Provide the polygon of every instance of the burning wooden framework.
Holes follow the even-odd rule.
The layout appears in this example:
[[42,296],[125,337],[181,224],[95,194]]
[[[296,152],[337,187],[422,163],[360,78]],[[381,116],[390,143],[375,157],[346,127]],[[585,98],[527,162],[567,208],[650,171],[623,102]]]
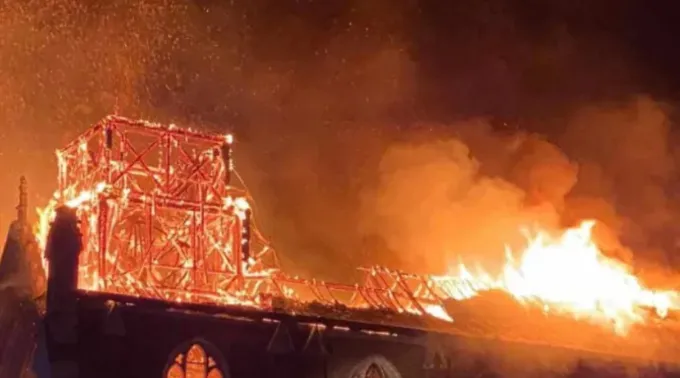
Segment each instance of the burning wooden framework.
[[[231,376],[280,376],[286,365],[294,378],[299,371],[319,365],[341,377],[387,377],[434,376],[441,377],[458,376],[461,368],[450,363],[461,348],[471,344],[462,337],[519,349],[523,344],[552,345],[542,338],[564,328],[566,339],[573,340],[576,332],[600,342],[596,352],[647,358],[677,361],[680,351],[672,326],[642,328],[625,343],[611,333],[594,333],[589,324],[562,317],[547,317],[543,312],[532,314],[514,300],[509,303],[517,307],[514,321],[476,315],[500,312],[497,299],[493,308],[484,306],[482,294],[477,301],[461,301],[477,289],[462,277],[434,277],[409,274],[380,267],[364,268],[365,278],[360,285],[345,285],[291,277],[278,270],[273,250],[254,225],[248,193],[239,184],[231,157],[232,138],[111,116],[98,123],[59,153],[59,186],[54,200],[42,214],[39,238],[46,253],[49,287],[47,298],[46,341],[52,371],[75,378],[78,369],[93,376],[117,376],[119,366],[143,367],[145,377],[164,371],[166,376],[226,377]],[[268,359],[272,354],[284,354],[285,359]],[[658,350],[652,350],[648,341],[653,339]],[[449,314],[460,320],[451,324]],[[426,346],[422,340],[438,341]],[[525,338],[538,333],[538,339]]]
[[365,269],[365,279],[362,285],[346,285],[292,277],[278,271],[274,251],[254,227],[249,195],[239,182],[232,159],[233,136],[208,134],[167,125],[108,116],[59,152],[59,187],[41,222],[44,231],[57,206],[65,205],[74,209],[80,219],[83,247],[79,262],[78,288],[85,290],[97,291],[182,302],[212,303],[218,305],[240,305],[267,308],[276,307],[275,298],[297,303],[318,303],[327,307],[385,310],[418,315],[428,314],[447,319],[441,300],[456,296],[454,284],[424,276],[410,275],[380,267]]

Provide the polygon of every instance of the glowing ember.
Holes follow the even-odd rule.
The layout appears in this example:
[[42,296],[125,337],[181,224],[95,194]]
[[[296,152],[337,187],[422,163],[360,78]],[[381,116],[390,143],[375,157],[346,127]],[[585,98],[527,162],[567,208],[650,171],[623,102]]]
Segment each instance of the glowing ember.
[[44,251],[50,225],[59,206],[71,207],[80,221],[83,246],[79,262],[78,289],[182,302],[248,306],[271,309],[283,303],[271,299],[278,298],[309,304],[315,302],[331,307],[339,306],[357,309],[378,309],[419,316],[427,315],[449,322],[453,321],[442,305],[445,299],[465,300],[487,290],[502,289],[523,303],[534,303],[549,311],[554,310],[613,322],[618,330],[625,330],[627,325],[645,320],[645,310],[653,309],[661,317],[680,306],[680,300],[676,292],[658,292],[646,289],[625,265],[603,256],[591,237],[592,222],[588,221],[553,238],[546,231],[529,238],[528,247],[516,258],[510,250],[503,272],[495,276],[482,271],[474,274],[462,264],[453,275],[436,277],[414,275],[378,267],[365,268],[366,281],[359,285],[334,284],[284,275],[264,259],[274,252],[251,225],[251,208],[246,191],[232,186],[231,135],[207,135],[184,129],[109,116],[58,153],[59,169],[59,187],[50,203],[40,211],[35,232]]
[[591,232],[594,222],[585,220],[577,228],[569,229],[555,239],[545,232],[540,232],[528,240],[528,246],[520,255],[517,261],[513,256],[512,251],[508,250],[506,263],[502,273],[495,278],[484,272],[473,274],[463,265],[459,266],[456,276],[463,283],[456,295],[460,299],[472,297],[486,290],[495,289],[505,290],[520,301],[531,302],[544,306],[545,311],[554,310],[572,313],[578,317],[587,316],[612,321],[619,331],[623,331],[629,323],[645,321],[646,309],[652,309],[661,317],[665,317],[670,309],[677,309],[680,305],[678,293],[666,291],[655,291],[644,288],[627,266],[603,255],[591,237]]
[[255,250],[255,243],[262,240],[250,234],[249,224],[250,208],[245,191],[230,185],[232,169],[231,152],[232,136],[202,134],[191,130],[116,117],[107,117],[57,154],[59,166],[59,187],[50,203],[39,211],[39,221],[35,231],[44,251],[49,227],[59,205],[73,209],[80,222],[83,246],[79,262],[78,287],[83,290],[92,290],[182,302],[187,301],[225,304],[256,305],[257,299],[248,293],[251,275],[267,276],[271,270],[262,260],[265,251]]
[[[50,226],[59,206],[72,208],[79,220],[83,247],[79,260],[78,289],[182,302],[247,306],[270,309],[287,302],[309,304],[316,302],[331,307],[339,306],[365,310],[391,310],[402,314],[429,315],[447,321],[453,321],[442,306],[440,298],[427,288],[430,282],[422,278],[375,267],[367,271],[365,285],[344,285],[287,276],[277,270],[272,250],[251,224],[251,208],[246,191],[231,185],[232,176],[237,178],[231,158],[232,136],[202,134],[192,130],[111,116],[107,117],[65,148],[57,152],[59,167],[59,187],[50,203],[39,211],[39,221],[35,230],[44,251]],[[285,301],[272,301],[275,297]]]

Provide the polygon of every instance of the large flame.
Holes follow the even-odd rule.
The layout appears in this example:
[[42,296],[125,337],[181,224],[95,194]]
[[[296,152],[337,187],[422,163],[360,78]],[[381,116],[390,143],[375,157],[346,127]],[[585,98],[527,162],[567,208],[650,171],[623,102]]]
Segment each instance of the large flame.
[[651,309],[660,317],[666,317],[670,309],[677,309],[680,305],[678,294],[673,291],[657,291],[646,288],[632,272],[629,266],[603,255],[592,237],[593,221],[584,221],[578,227],[567,230],[556,237],[543,230],[528,237],[528,246],[519,255],[508,249],[506,254],[507,258],[501,273],[494,276],[479,268],[474,273],[462,263],[453,274],[462,282],[457,299],[466,299],[488,290],[503,290],[522,302],[540,305],[547,311],[569,312],[579,318],[586,317],[613,322],[618,331],[623,331],[631,324],[645,321]]
[[[657,291],[645,287],[627,265],[604,255],[592,238],[593,221],[583,221],[579,226],[565,231],[555,236],[545,231],[539,231],[527,236],[527,247],[518,253],[508,248],[506,252],[506,261],[500,274],[494,275],[481,268],[471,269],[461,262],[447,278],[455,278],[456,284],[455,290],[447,292],[452,299],[461,300],[469,299],[489,290],[503,290],[524,304],[541,306],[545,312],[569,313],[578,318],[588,318],[613,324],[617,332],[625,333],[631,324],[646,322],[651,311],[664,319],[670,310],[680,308],[680,297],[676,291]],[[50,224],[58,204],[88,212],[88,205],[106,187],[100,184],[93,190],[75,194],[61,200],[57,194],[44,209],[38,209],[39,219],[35,229],[40,246],[44,249]],[[86,290],[98,290],[96,273],[82,268],[79,286]],[[454,321],[440,306],[426,306],[426,312],[435,317],[448,321]]]
[[[372,267],[366,286],[334,284],[290,277],[264,265],[251,270],[257,261],[244,262],[240,253],[252,246],[241,238],[252,230],[241,226],[249,212],[247,199],[215,184],[224,181],[227,168],[215,152],[223,149],[222,141],[233,143],[231,136],[216,139],[203,136],[211,145],[201,154],[191,157],[180,147],[177,162],[172,163],[172,150],[188,134],[160,135],[157,143],[147,146],[143,152],[160,145],[158,164],[147,163],[124,136],[119,147],[111,143],[109,129],[93,129],[85,136],[104,130],[104,139],[90,148],[86,137],[58,153],[60,188],[44,209],[39,210],[39,220],[35,230],[41,248],[45,250],[49,228],[58,206],[75,208],[83,230],[84,250],[80,257],[78,283],[79,289],[158,298],[171,301],[199,301],[212,303],[260,306],[276,295],[308,303],[316,301],[334,306],[340,304],[353,308],[388,309],[452,321],[441,299],[465,300],[490,290],[503,290],[522,303],[537,306],[547,312],[569,313],[579,318],[603,320],[622,332],[633,324],[647,321],[652,313],[662,318],[667,316],[670,310],[680,308],[680,299],[676,291],[658,291],[645,287],[628,266],[604,255],[592,238],[593,221],[584,221],[577,227],[555,234],[541,230],[528,237],[527,247],[521,251],[507,250],[505,265],[497,275],[481,269],[472,270],[461,263],[452,274],[443,277],[421,276]],[[198,208],[185,207],[185,198],[177,195],[198,182]],[[118,120],[123,125],[136,125],[130,130],[142,128],[152,135],[162,133],[159,125]],[[172,201],[172,213],[158,213],[157,195]],[[206,201],[219,210],[211,221],[205,212]],[[130,220],[129,229],[117,229],[123,212]],[[154,184],[152,190],[140,184],[139,176]],[[297,285],[310,294],[304,295],[286,285]],[[130,194],[134,189],[137,201],[131,206]],[[116,184],[111,183],[112,172],[116,172]],[[180,180],[173,180],[174,175],[183,175]],[[111,148],[121,148],[113,154]]]

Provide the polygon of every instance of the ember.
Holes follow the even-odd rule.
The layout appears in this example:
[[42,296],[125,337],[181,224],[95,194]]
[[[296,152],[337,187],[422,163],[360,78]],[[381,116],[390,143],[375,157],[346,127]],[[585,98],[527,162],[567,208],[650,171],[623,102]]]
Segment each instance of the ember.
[[431,283],[425,277],[410,276],[380,268],[366,269],[366,283],[362,286],[334,284],[288,276],[278,271],[274,251],[253,225],[248,193],[236,183],[238,177],[231,158],[232,136],[202,134],[194,131],[111,116],[96,125],[64,149],[57,152],[59,164],[59,187],[50,203],[40,210],[36,233],[44,250],[50,222],[59,206],[66,206],[75,210],[80,220],[84,248],[80,255],[78,287],[83,290],[104,292],[174,301],[271,308],[277,307],[273,298],[282,298],[295,303],[319,303],[328,307],[387,310],[418,315],[427,314],[450,321]]
[[645,321],[645,309],[652,309],[661,317],[680,306],[677,292],[652,291],[644,287],[625,265],[603,256],[591,238],[592,222],[587,221],[555,238],[543,231],[528,239],[528,247],[516,258],[511,250],[503,272],[494,276],[482,270],[473,274],[464,264],[453,274],[445,276],[419,276],[377,267],[365,269],[366,278],[362,285],[334,284],[288,276],[278,270],[274,251],[253,225],[249,195],[238,182],[231,155],[233,136],[210,135],[168,126],[109,116],[57,154],[59,162],[59,187],[49,205],[40,211],[36,232],[44,249],[50,222],[59,206],[66,206],[75,210],[80,220],[84,247],[80,257],[78,286],[81,290],[104,292],[171,301],[243,306],[277,310],[285,302],[294,304],[294,312],[307,311],[314,303],[330,309],[383,310],[412,315],[426,315],[449,322],[453,321],[443,305],[446,300],[463,300],[489,290],[504,290],[521,302],[538,306],[543,309],[614,323],[616,331],[624,333],[629,325]]

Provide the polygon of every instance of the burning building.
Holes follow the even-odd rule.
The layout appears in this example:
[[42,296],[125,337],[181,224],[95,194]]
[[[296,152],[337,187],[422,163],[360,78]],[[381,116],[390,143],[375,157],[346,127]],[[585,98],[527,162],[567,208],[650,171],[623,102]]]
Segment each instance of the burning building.
[[[25,211],[18,214],[22,233],[12,231],[7,245],[19,252],[44,251],[43,258],[33,257],[47,281],[44,339],[53,377],[140,377],[159,376],[175,378],[260,377],[434,377],[548,374],[600,377],[612,364],[666,377],[680,358],[680,325],[674,317],[680,301],[675,292],[646,289],[623,265],[602,256],[590,238],[590,222],[557,236],[538,234],[518,261],[510,259],[502,275],[474,274],[463,265],[458,273],[445,276],[423,276],[377,267],[364,268],[365,281],[352,285],[297,278],[279,270],[273,248],[255,227],[249,194],[233,167],[231,135],[211,135],[178,127],[108,116],[58,153],[58,187],[50,204],[41,210],[34,240],[26,230]],[[16,273],[19,265],[6,263],[13,255],[5,253],[3,263]],[[576,361],[604,364],[594,369]],[[10,360],[0,352],[0,363]]]

